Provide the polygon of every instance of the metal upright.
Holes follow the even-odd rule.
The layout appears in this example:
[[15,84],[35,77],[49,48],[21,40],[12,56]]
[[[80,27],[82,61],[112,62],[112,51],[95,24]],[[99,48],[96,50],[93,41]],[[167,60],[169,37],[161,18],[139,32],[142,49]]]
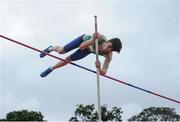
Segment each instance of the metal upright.
[[[100,73],[99,68],[96,68],[97,74],[97,95],[98,109],[98,121],[101,122],[101,108],[100,93],[100,81],[99,77]],[[97,27],[97,16],[94,16],[95,22],[95,30],[96,38],[95,43],[95,47],[96,51],[95,49],[96,55],[96,61],[99,61],[99,57],[97,56],[99,56],[98,47],[98,41],[97,36],[98,32]]]

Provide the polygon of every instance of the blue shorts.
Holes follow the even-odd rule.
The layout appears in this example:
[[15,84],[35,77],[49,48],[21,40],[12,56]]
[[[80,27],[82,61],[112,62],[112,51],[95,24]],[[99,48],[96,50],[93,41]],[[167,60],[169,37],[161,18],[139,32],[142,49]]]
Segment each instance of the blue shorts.
[[[73,40],[69,43],[63,47],[63,48],[65,52],[66,53],[74,49],[79,48],[79,47],[83,41],[82,36],[83,38],[84,34],[80,36]],[[81,59],[85,57],[91,53],[88,49],[84,49],[84,50],[77,49],[74,53],[70,55],[71,61],[75,61]]]

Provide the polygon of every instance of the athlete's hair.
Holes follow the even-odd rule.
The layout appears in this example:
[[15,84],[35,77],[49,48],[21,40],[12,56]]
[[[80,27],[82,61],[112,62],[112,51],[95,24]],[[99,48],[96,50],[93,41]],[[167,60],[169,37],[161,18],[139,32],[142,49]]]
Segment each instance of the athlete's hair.
[[112,44],[113,49],[111,50],[118,52],[119,54],[122,47],[122,44],[120,39],[118,38],[113,38],[107,41],[112,43]]

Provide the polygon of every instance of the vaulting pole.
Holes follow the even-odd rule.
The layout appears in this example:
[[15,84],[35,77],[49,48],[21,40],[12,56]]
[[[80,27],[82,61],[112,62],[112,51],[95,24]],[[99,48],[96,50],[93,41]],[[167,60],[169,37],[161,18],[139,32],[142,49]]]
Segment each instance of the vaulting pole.
[[[100,81],[99,77],[100,73],[99,68],[96,68],[97,80],[97,95],[98,109],[98,121],[101,122],[101,108],[100,93]],[[97,27],[97,16],[94,16],[95,22],[95,32],[96,36],[95,45],[96,59],[96,62],[99,61],[99,57],[97,56],[99,56],[98,47],[98,41],[97,36],[98,32]]]

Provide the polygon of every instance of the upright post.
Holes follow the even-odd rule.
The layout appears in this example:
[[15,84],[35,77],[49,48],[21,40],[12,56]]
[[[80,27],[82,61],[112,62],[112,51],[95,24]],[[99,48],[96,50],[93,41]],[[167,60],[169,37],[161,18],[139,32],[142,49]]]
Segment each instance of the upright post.
[[[96,68],[97,76],[97,95],[98,109],[98,121],[101,122],[101,108],[100,93],[100,82],[99,75],[100,73],[99,68]],[[98,41],[97,36],[98,32],[97,27],[97,16],[94,16],[95,22],[95,32],[96,36],[95,45],[96,59],[96,62],[99,61],[99,57],[97,56],[99,56],[98,52],[99,54],[98,49]]]

